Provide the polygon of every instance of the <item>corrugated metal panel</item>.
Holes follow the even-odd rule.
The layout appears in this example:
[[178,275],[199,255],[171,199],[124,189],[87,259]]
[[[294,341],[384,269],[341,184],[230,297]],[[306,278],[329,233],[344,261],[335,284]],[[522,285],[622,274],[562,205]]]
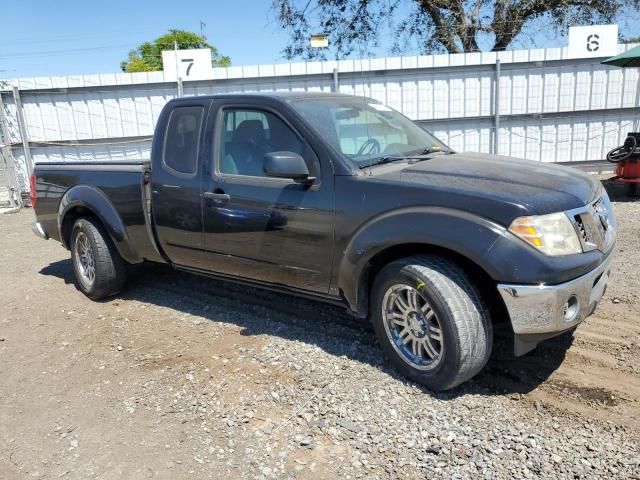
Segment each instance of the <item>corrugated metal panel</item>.
[[[500,103],[501,127],[498,133],[498,153],[549,162],[603,159],[607,150],[618,144],[640,116],[640,72],[636,69],[616,69],[600,65],[597,59],[567,59],[567,49],[536,49],[530,50],[449,55],[396,57],[357,60],[240,66],[213,70],[212,80],[184,83],[184,95],[284,91],[331,91],[333,87],[332,71],[339,70],[339,92],[373,97],[401,111],[410,118],[422,122],[455,149],[490,152],[496,131],[494,127],[495,61],[501,60]],[[80,75],[64,77],[45,77],[13,80],[10,84],[19,85],[30,141],[40,143],[32,147],[33,159],[37,161],[144,158],[149,155],[149,143],[144,137],[151,135],[163,105],[177,94],[175,83],[165,82],[163,72],[133,74]],[[11,91],[3,93],[11,142],[19,144],[20,138]],[[85,144],[66,146],[58,144],[67,141]],[[20,149],[14,148],[15,157],[22,157]],[[620,51],[630,47],[620,44]]]

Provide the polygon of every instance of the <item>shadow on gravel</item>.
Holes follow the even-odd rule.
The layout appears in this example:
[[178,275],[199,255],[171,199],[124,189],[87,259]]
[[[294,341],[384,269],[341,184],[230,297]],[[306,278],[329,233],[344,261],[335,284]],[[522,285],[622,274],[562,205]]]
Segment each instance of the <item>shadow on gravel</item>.
[[[368,322],[353,318],[342,308],[285,294],[272,292],[177,271],[167,266],[150,264],[130,267],[128,288],[122,295],[104,301],[133,300],[170,308],[213,321],[232,323],[242,328],[242,336],[269,335],[314,345],[335,356],[345,356],[356,361],[370,364],[402,382],[410,382],[385,363],[372,328]],[[492,357],[483,371],[472,380],[450,391],[436,393],[419,386],[426,394],[445,400],[469,394],[494,395],[531,392],[546,380],[561,364],[573,340],[572,333],[542,343],[537,349],[523,357],[514,358],[511,333],[497,331]],[[61,260],[42,268],[40,274],[63,279],[66,284],[75,284],[71,260]]]

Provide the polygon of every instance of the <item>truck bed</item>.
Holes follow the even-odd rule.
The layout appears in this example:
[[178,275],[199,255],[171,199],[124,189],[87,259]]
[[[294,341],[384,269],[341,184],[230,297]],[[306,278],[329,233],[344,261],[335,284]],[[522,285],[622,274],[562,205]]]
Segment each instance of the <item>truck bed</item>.
[[141,166],[150,166],[150,160],[146,159],[144,160],[121,160],[117,161],[109,160],[74,161],[52,162],[39,162],[35,164],[35,168],[39,168],[43,170],[56,169],[61,169],[65,170],[73,168],[80,169],[84,169],[84,167],[91,169],[106,167],[110,167],[111,170],[117,170],[122,169],[129,170],[129,167],[135,167],[136,171]]
[[[144,180],[145,174],[150,169],[150,160],[135,160],[133,161],[81,161],[36,163],[35,168],[37,199],[35,209],[37,217],[49,237],[67,244],[62,237],[69,226],[58,225],[58,219],[62,210],[72,208],[82,212],[85,207],[81,199],[87,192],[98,197],[105,197],[105,203],[111,204],[122,220],[122,232],[110,232],[112,239],[127,261],[134,263],[148,259],[162,261],[154,246],[151,229],[149,225],[149,208]],[[107,209],[99,215],[109,215]],[[79,191],[84,191],[84,195],[75,195]]]

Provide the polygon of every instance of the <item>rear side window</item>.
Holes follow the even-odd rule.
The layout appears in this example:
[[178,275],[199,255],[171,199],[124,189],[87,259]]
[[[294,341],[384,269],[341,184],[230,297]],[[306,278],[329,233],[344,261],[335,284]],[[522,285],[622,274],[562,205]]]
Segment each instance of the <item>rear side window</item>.
[[183,107],[176,107],[171,113],[166,132],[163,155],[163,164],[172,170],[179,173],[190,175],[195,174],[197,166],[197,161],[201,127],[204,112],[204,108],[199,106],[187,106]]

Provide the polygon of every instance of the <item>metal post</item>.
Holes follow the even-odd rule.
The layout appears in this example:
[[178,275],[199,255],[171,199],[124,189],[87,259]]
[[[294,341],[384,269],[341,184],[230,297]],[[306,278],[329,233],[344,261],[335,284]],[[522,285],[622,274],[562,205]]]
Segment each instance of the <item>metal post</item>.
[[501,64],[499,59],[497,58],[495,67],[496,67],[495,85],[494,96],[494,126],[493,149],[492,154],[498,154],[499,142],[500,114],[500,88],[501,68]]
[[339,69],[335,68],[333,70],[333,91],[334,93],[338,93],[339,91],[339,83],[338,70]]
[[180,76],[179,78],[178,76],[177,83],[178,97],[183,97],[183,82]]
[[183,95],[183,89],[182,80],[179,73],[178,51],[178,46],[177,41],[174,41],[174,42],[175,63],[177,82],[177,91],[178,97],[182,97]]
[[28,176],[31,177],[33,170],[32,156],[30,150],[28,134],[23,108],[20,97],[18,86],[13,86],[12,90],[15,104],[18,123],[25,160]]
[[9,136],[9,131],[5,113],[4,105],[2,97],[2,93],[0,90],[0,144],[3,143],[7,145],[11,144],[10,143]]
[[8,125],[5,113],[4,105],[2,97],[2,92],[0,92],[0,157],[4,163],[4,167],[0,166],[0,168],[4,168],[8,182],[9,194],[14,207],[19,207],[22,205],[21,190],[20,184],[15,167],[15,159],[13,158]]

